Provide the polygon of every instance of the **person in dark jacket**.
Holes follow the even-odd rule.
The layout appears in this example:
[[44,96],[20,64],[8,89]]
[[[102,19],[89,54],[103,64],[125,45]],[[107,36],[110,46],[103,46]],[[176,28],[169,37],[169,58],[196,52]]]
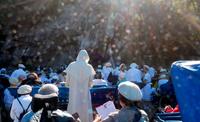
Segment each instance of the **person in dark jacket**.
[[148,116],[144,110],[139,109],[138,104],[142,99],[142,93],[139,87],[135,84],[129,81],[125,81],[125,82],[119,84],[118,90],[119,92],[119,100],[120,104],[122,107],[120,110],[109,114],[109,116],[102,120],[101,119],[101,118],[97,116],[93,122],[145,122],[143,121],[147,122],[149,121]]

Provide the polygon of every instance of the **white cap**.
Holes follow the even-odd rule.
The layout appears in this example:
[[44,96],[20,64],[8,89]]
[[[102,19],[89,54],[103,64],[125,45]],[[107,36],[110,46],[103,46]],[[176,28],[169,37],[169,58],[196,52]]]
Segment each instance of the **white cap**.
[[25,66],[22,64],[18,64],[18,68],[22,68],[25,69]]
[[18,79],[14,77],[10,77],[9,79],[9,83],[12,85],[18,85],[19,81]]
[[131,63],[130,66],[132,68],[138,68],[138,65],[135,63]]
[[159,76],[159,79],[164,79],[168,77],[164,74],[163,74]]
[[98,65],[98,68],[102,68],[102,66],[100,65]]
[[1,68],[0,71],[0,73],[6,72],[6,69],[5,68]]
[[161,68],[160,71],[160,73],[166,73],[168,71],[165,69]]
[[57,86],[53,84],[46,84],[42,86],[38,91],[39,94],[43,95],[47,95],[55,93],[58,95],[59,94],[59,90]]
[[29,85],[23,85],[19,87],[17,91],[17,93],[21,95],[26,94],[27,94],[31,93],[32,89],[33,88]]
[[148,70],[151,68],[147,65],[144,65],[144,67]]
[[127,99],[133,101],[141,101],[142,99],[142,93],[139,87],[135,84],[129,81],[124,82],[120,83],[118,89],[119,93]]
[[106,63],[105,64],[106,67],[111,67],[113,65],[109,62],[108,62]]
[[52,79],[57,80],[59,80],[59,77],[56,75],[55,74],[52,78]]

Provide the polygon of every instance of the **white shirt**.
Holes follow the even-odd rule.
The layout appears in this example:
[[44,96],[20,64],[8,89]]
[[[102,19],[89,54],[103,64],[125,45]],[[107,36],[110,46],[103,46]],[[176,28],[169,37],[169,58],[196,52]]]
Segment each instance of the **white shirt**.
[[142,74],[140,70],[136,68],[133,68],[129,69],[126,73],[126,77],[125,75],[126,80],[130,81],[134,81],[139,83],[142,82]]
[[116,67],[113,71],[113,75],[117,75],[118,76],[120,72],[119,67]]
[[158,88],[160,88],[160,86],[168,82],[168,79],[160,79],[158,82]]
[[[21,113],[23,112],[23,108],[22,107],[18,101],[17,99],[14,99],[11,109],[10,113],[10,117],[15,121],[13,122],[18,122],[20,121],[16,118],[19,118]],[[33,98],[29,95],[24,95],[22,96],[21,96],[18,98],[19,100],[22,104],[25,110],[26,108],[27,110],[28,105],[31,103],[32,99]],[[31,111],[31,105],[28,110],[29,111]]]
[[149,83],[147,84],[143,87],[141,91],[142,91],[143,97],[142,99],[146,101],[151,101],[151,95],[155,90],[156,89],[151,87],[151,83]]
[[150,83],[151,81],[151,77],[149,73],[146,73],[144,76],[143,80],[146,80],[146,83]]
[[152,79],[155,75],[156,71],[153,67],[151,67],[148,72],[150,75]]
[[107,81],[106,81],[102,79],[94,79],[93,82],[93,86],[99,86],[103,85],[108,86]]
[[13,97],[8,89],[7,87],[4,92],[4,100],[5,106],[7,110],[10,110],[12,104],[14,99],[15,99],[14,96]]
[[102,72],[104,80],[106,80],[107,81],[109,74],[114,70],[110,67],[106,67],[104,66],[102,70]]

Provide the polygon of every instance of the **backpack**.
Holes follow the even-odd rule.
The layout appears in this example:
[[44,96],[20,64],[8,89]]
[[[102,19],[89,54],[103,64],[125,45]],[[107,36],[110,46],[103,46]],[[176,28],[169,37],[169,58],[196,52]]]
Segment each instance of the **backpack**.
[[21,102],[18,98],[16,98],[23,110],[22,114],[21,112],[20,115],[20,116],[16,118],[20,121],[21,121],[23,117],[28,111],[29,108],[31,104],[31,101],[29,104],[27,108],[25,110]]

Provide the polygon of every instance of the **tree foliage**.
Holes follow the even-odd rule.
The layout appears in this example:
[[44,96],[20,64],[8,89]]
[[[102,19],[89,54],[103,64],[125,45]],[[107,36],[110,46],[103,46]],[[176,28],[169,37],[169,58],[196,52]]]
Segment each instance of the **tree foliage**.
[[74,60],[77,53],[80,49],[86,48],[89,52],[91,56],[91,61],[93,65],[100,64],[108,60],[115,64],[121,62],[130,63],[134,61],[140,64],[146,63],[150,65],[158,66],[160,65],[169,66],[174,60],[189,59],[199,59],[200,53],[200,0],[122,0],[124,1],[116,0],[5,0],[0,2],[0,41],[1,45],[0,54],[1,58],[0,59],[1,65],[13,65],[22,62],[26,64],[57,66]]

